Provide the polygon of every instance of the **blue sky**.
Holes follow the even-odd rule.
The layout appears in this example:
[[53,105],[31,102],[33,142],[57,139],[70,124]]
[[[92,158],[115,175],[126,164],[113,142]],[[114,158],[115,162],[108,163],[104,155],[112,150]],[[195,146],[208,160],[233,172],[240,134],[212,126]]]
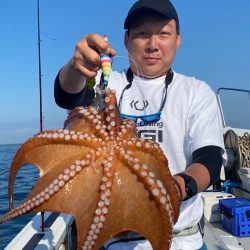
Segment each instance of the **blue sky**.
[[[181,47],[178,51],[173,67],[175,71],[189,75],[205,81],[216,91],[219,87],[224,87],[250,89],[250,0],[190,0],[186,1],[180,0],[172,0],[179,14],[182,39]],[[61,66],[66,63],[73,54],[75,44],[84,34],[93,33],[108,34],[110,42],[117,52],[117,56],[113,63],[113,68],[118,70],[128,67],[127,53],[123,45],[123,22],[129,8],[135,1],[131,0],[106,0],[87,1],[79,0],[40,0],[41,44],[43,104],[43,117],[44,129],[61,128],[66,115],[65,111],[56,106],[53,95],[53,89],[54,79]],[[2,1],[0,11],[1,35],[0,58],[0,144],[15,143],[21,143],[39,131],[39,100],[37,30],[37,19],[36,0],[11,0]],[[225,102],[229,108],[227,114],[232,125],[236,127],[250,125],[250,99],[245,95],[240,95],[234,103],[232,96],[225,97]]]

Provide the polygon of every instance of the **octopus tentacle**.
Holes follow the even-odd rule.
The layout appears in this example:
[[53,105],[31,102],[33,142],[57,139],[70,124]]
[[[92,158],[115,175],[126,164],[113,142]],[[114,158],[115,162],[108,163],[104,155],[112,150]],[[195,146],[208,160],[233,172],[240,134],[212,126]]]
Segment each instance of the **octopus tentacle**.
[[[177,187],[175,182],[171,179],[171,174],[168,168],[164,167],[168,165],[168,162],[161,148],[160,148],[158,143],[152,141],[146,140],[137,140],[131,139],[133,140],[123,141],[124,145],[126,145],[126,148],[134,152],[135,156],[140,158],[142,153],[137,149],[143,148],[144,150],[143,155],[146,163],[149,159],[148,160],[149,155],[152,160],[152,156],[154,158],[153,162],[157,163],[152,165],[159,169],[160,178],[163,179],[166,186],[170,195],[171,203],[173,208],[174,218],[174,222],[176,222],[178,218],[179,214],[179,210],[181,201],[178,195],[178,187]],[[149,162],[146,164],[150,166]]]
[[51,144],[63,144],[67,143],[72,145],[76,145],[89,147],[94,148],[98,147],[102,145],[102,139],[99,138],[94,135],[90,135],[86,133],[83,133],[75,131],[70,131],[66,129],[57,134],[57,131],[53,131],[52,134],[50,131],[46,131],[41,133],[37,135],[34,139],[38,139],[39,142],[46,145]]
[[[96,148],[100,147],[104,144],[101,139],[96,137],[93,135],[89,135],[85,133],[78,132],[66,130],[56,130],[44,131],[36,135],[26,142],[18,151],[12,163],[12,166],[10,170],[9,181],[9,198],[10,208],[13,208],[13,200],[14,184],[16,176],[20,168],[24,165],[28,164],[32,164],[38,167],[40,171],[40,176],[47,172],[50,168],[54,167],[53,158],[46,158],[51,161],[49,161],[42,163],[44,157],[38,157],[37,152],[39,148],[46,145],[48,151],[48,145],[59,147],[60,143],[63,147],[65,143],[69,143],[71,145],[75,145],[84,146],[92,148]],[[46,150],[43,151],[46,152]]]
[[17,153],[22,155],[24,150],[31,150],[36,147],[55,143],[58,144],[65,144],[65,142],[74,145],[82,145],[92,147],[101,146],[102,140],[102,139],[95,136],[84,133],[66,129],[61,129],[59,130],[46,130],[34,136],[25,143],[23,145],[21,149],[19,149]]
[[[69,115],[69,116],[66,123],[66,128],[70,129],[70,130],[74,129],[75,130],[81,131],[82,128],[81,123],[84,123],[84,129],[85,133],[92,134],[93,134],[102,139],[105,140],[109,135],[106,130],[107,126],[104,123],[103,116],[100,115],[95,108],[91,107],[80,107],[76,110],[71,111],[75,114]],[[78,118],[78,119],[82,119],[80,123],[75,124],[75,116],[79,117]]]
[[117,133],[117,135],[121,138],[127,138],[129,140],[131,138],[135,137],[137,135],[136,131],[136,127],[135,123],[130,120],[126,119],[125,118],[122,122],[122,123]]
[[93,220],[90,226],[88,231],[87,236],[83,244],[82,249],[89,249],[87,248],[91,246],[92,248],[95,244],[96,239],[97,240],[102,228],[103,228],[103,224],[105,221],[107,212],[108,214],[108,208],[110,204],[110,201],[109,196],[111,195],[111,191],[113,182],[114,174],[113,164],[114,158],[114,151],[111,150],[108,156],[103,161],[103,168],[104,170],[100,185],[100,191],[98,200],[96,208],[94,213]]
[[[90,154],[86,156],[86,159],[78,160],[75,161],[71,166],[67,168],[62,172],[45,188],[41,191],[37,193],[35,192],[30,193],[30,195],[26,198],[24,202],[15,208],[10,211],[2,217],[0,217],[0,223],[2,223],[8,220],[27,213],[32,211],[33,209],[38,207],[48,200],[67,184],[70,181],[78,175],[83,169],[85,167],[89,166],[91,163],[89,159],[90,158]],[[39,182],[36,187],[36,188],[39,186]],[[32,194],[35,193],[35,195]]]
[[117,133],[117,131],[121,124],[121,119],[118,108],[117,107],[115,95],[115,91],[113,91],[109,89],[106,90],[106,95],[105,99],[106,105],[105,112],[107,127],[108,132],[109,130],[109,134],[111,137],[111,139],[114,139],[114,137]]
[[170,173],[167,159],[157,143],[146,140],[139,139],[136,134],[136,126],[131,120],[121,120],[116,103],[115,92],[107,89],[105,93],[106,108],[97,111],[94,107],[79,107],[69,113],[63,130],[55,130],[45,131],[35,136],[23,145],[14,158],[10,169],[9,182],[9,191],[10,203],[12,205],[13,187],[16,174],[21,166],[28,163],[34,164],[40,171],[41,176],[35,186],[22,204],[8,213],[4,217],[0,217],[0,223],[19,215],[30,212],[49,211],[68,213],[75,217],[77,232],[77,243],[78,249],[98,249],[108,240],[112,237],[131,230],[139,232],[149,240],[154,249],[159,250],[168,249],[171,243],[173,224],[178,218],[180,202],[177,189]]
[[170,220],[171,227],[174,223],[173,218],[173,210],[167,188],[165,188],[163,184],[160,180],[156,178],[154,173],[150,170],[146,164],[142,164],[140,163],[138,158],[132,158],[127,153],[126,155],[125,150],[120,153],[123,157],[123,162],[124,160],[129,167],[130,165],[130,169],[137,177],[145,186],[157,204],[158,203],[165,211],[167,216]]

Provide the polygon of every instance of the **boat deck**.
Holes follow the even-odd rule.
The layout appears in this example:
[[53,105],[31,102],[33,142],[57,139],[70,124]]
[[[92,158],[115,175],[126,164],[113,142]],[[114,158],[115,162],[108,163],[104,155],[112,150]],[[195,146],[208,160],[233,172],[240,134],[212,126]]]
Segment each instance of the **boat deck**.
[[214,223],[210,223],[207,221],[205,222],[204,233],[204,240],[207,246],[208,250],[229,250],[227,249],[234,250],[250,250],[250,237],[238,237],[234,236],[224,228],[220,222]]

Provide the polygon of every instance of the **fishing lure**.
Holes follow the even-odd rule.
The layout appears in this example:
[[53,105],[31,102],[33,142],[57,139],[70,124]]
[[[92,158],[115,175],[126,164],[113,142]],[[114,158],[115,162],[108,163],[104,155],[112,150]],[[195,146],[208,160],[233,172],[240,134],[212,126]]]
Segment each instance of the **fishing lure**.
[[[101,110],[105,108],[106,106],[104,98],[105,98],[104,91],[108,85],[110,74],[112,69],[111,68],[112,62],[111,55],[106,53],[102,53],[101,56],[101,63],[102,73],[101,77],[100,84],[96,86],[95,91],[95,96],[92,102],[92,106],[94,106],[97,110]],[[104,39],[108,44],[108,39],[107,35],[104,35]]]
[[[111,71],[111,67],[112,61],[110,54],[102,53],[101,55],[101,59],[102,75],[101,84],[104,84],[105,87],[107,87]],[[108,39],[107,35],[104,35],[104,39],[108,44]]]

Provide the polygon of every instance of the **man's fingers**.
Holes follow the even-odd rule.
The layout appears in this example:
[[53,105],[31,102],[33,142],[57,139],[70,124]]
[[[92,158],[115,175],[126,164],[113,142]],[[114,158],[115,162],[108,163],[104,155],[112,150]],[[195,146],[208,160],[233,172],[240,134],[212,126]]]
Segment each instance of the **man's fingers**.
[[86,36],[86,40],[89,46],[93,47],[99,54],[103,53],[107,54],[111,54],[112,58],[116,53],[115,51],[107,41],[105,41],[104,37],[103,37],[98,34],[91,34]]
[[87,78],[94,78],[97,74],[98,69],[97,71],[95,67],[94,70],[90,67],[89,68],[84,65],[84,66],[80,64],[77,64],[75,67],[79,72]]
[[[82,74],[87,77],[92,77],[96,76],[97,72],[100,68],[100,64],[99,60],[97,65],[92,59],[86,59],[79,51],[76,51],[74,55],[73,62],[73,64],[76,70],[77,70]],[[98,53],[97,56],[98,58]],[[91,56],[89,57],[91,58]]]
[[101,67],[101,60],[100,55],[101,53],[110,54],[111,57],[115,56],[116,52],[104,38],[98,34],[90,34],[92,35],[87,35],[76,44],[75,52],[74,54],[73,61],[74,67],[82,74],[87,77],[95,77],[97,73],[97,72]]
[[86,39],[85,41],[84,39],[77,43],[75,53],[75,58],[81,60],[82,58],[83,64],[86,62],[90,62],[91,64],[98,65],[100,64],[100,57],[98,51],[95,49],[94,49],[87,44]]
[[111,57],[114,57],[116,55],[116,51],[111,47],[110,48],[110,53]]
[[99,53],[100,55],[100,53],[104,53],[108,47],[108,43],[105,41],[103,37],[98,34],[90,34],[85,37],[86,39],[86,41],[89,47],[96,48]]

